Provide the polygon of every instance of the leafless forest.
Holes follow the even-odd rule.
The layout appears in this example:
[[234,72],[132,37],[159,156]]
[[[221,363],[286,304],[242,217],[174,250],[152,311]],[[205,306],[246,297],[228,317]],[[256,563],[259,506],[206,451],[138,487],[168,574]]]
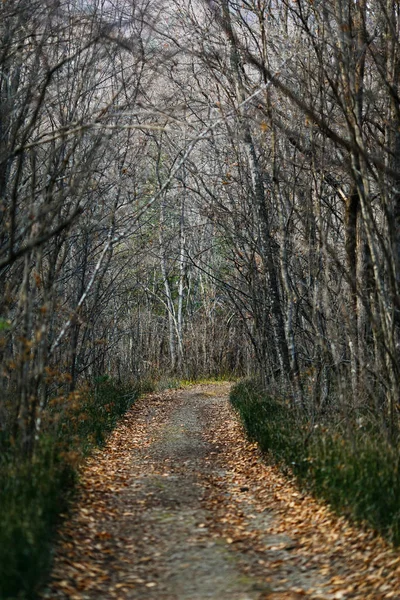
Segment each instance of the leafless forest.
[[187,377],[259,374],[268,387],[314,418],[331,408],[347,415],[360,409],[376,414],[389,439],[396,435],[400,379],[400,153],[399,50],[400,4],[395,0],[208,0],[4,0],[0,8],[0,280],[1,426],[30,454],[50,411],[54,417],[54,397],[72,395],[83,383],[107,375],[120,381],[167,373]]

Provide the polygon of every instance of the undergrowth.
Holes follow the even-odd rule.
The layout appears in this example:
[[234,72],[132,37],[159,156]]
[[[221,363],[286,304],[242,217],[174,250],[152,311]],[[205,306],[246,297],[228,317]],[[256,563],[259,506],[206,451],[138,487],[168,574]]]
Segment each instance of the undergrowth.
[[218,376],[179,377],[179,376],[157,376],[151,379],[151,381],[154,390],[158,392],[173,389],[189,387],[193,385],[212,384],[221,384],[228,381],[232,382],[237,380],[237,377],[227,374],[223,374]]
[[228,374],[223,374],[219,376],[209,376],[197,377],[182,379],[180,383],[182,387],[190,386],[196,384],[200,385],[205,384],[217,384],[215,385],[222,384],[228,382],[232,382],[237,380],[236,376],[226,373]]
[[342,423],[331,418],[317,424],[297,413],[284,401],[270,397],[256,382],[244,381],[233,387],[231,394],[231,403],[238,412],[251,440],[258,442],[262,451],[270,453],[281,467],[293,473],[302,486],[329,503],[335,511],[367,525],[384,536],[395,545],[400,545],[400,450],[389,444],[373,423],[361,427],[358,421]]
[[100,378],[92,388],[82,390],[66,397],[53,400],[47,411],[48,416],[32,457],[24,458],[11,436],[3,434],[0,445],[0,600],[31,600],[35,598],[46,576],[51,563],[51,551],[57,522],[64,511],[73,492],[79,466],[84,458],[95,447],[102,444],[119,419],[133,403],[141,390],[137,388],[125,388],[106,378]]

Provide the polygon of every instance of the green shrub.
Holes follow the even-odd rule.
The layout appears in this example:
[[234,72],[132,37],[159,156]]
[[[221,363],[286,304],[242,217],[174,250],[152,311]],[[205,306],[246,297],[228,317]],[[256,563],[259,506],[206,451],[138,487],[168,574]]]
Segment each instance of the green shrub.
[[291,407],[281,400],[269,397],[256,382],[245,381],[236,385],[231,391],[231,402],[239,414],[250,439],[257,441],[262,451],[271,453],[282,468],[289,468],[303,486],[319,497],[324,499],[338,512],[368,525],[385,536],[396,545],[400,545],[400,451],[388,443],[377,427],[372,424],[364,430],[360,428],[356,420],[352,423],[347,422],[345,428],[333,420],[313,425],[303,416],[295,413]]
[[358,521],[363,521],[384,535],[396,545],[400,545],[400,505],[399,450],[391,446],[378,434],[354,432],[351,438],[335,434],[330,430],[314,435],[307,453],[308,467],[303,478],[315,494],[327,500],[336,511],[346,514]]
[[50,440],[44,440],[31,463],[20,459],[14,455],[13,460],[3,461],[0,468],[0,598],[33,598],[50,564],[51,552],[51,544],[58,515],[66,508],[67,496],[65,492],[72,489],[75,476],[73,469],[68,465],[58,461]]
[[79,391],[71,398],[67,398],[64,413],[59,423],[58,436],[59,444],[70,450],[73,446],[80,454],[86,455],[92,447],[102,445],[108,435],[114,428],[117,422],[133,403],[139,394],[139,388],[128,388],[115,384],[112,380],[104,379],[96,382],[95,386],[88,390]]
[[138,389],[125,388],[106,378],[101,378],[92,388],[73,393],[66,398],[54,400],[49,407],[43,432],[36,445],[33,457],[29,459],[21,455],[10,437],[3,436],[0,460],[0,600],[33,600],[45,578],[51,563],[51,551],[56,525],[62,512],[66,509],[77,478],[77,466],[93,447],[103,443],[118,421],[138,396]]
[[232,388],[230,397],[232,405],[239,413],[250,439],[257,441],[263,452],[272,452],[276,459],[289,465],[297,461],[300,450],[297,445],[301,442],[301,437],[293,434],[293,430],[298,427],[292,414],[284,402],[267,396],[257,382],[244,380]]

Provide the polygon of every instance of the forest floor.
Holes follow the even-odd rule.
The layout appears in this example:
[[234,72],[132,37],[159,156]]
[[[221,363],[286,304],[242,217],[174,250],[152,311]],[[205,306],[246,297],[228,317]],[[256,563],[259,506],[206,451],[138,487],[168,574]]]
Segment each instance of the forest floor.
[[228,402],[229,384],[208,384],[146,396],[138,401],[109,439],[108,443],[88,461],[83,471],[77,500],[61,528],[51,580],[42,597],[48,599],[95,600],[204,600],[208,598],[223,600],[292,600],[306,598],[333,600],[356,598],[361,600],[400,599],[400,554],[381,539],[352,526],[299,489],[274,466],[265,463],[255,445],[248,442]]

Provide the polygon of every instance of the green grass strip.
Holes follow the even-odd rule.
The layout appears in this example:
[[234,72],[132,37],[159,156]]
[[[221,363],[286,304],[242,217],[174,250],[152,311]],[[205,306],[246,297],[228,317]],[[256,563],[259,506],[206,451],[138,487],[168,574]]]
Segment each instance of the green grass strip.
[[360,427],[357,421],[340,425],[334,419],[313,425],[305,418],[294,412],[285,402],[272,398],[253,381],[244,381],[233,387],[231,394],[231,403],[238,412],[250,439],[257,442],[263,452],[271,453],[275,460],[285,469],[289,469],[297,478],[301,486],[327,502],[338,513],[369,526],[380,533],[395,545],[400,545],[400,450],[388,443],[376,426]]
[[21,455],[12,439],[5,436],[0,441],[0,600],[32,600],[36,597],[48,574],[51,565],[53,541],[60,516],[67,508],[76,483],[78,466],[93,448],[102,444],[120,419],[139,395],[139,389],[125,388],[103,377],[93,388],[71,396],[63,401],[55,401],[48,409],[48,422],[37,444],[33,458],[28,460]]

